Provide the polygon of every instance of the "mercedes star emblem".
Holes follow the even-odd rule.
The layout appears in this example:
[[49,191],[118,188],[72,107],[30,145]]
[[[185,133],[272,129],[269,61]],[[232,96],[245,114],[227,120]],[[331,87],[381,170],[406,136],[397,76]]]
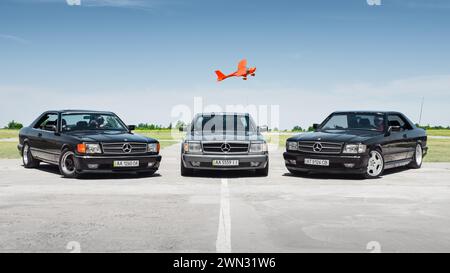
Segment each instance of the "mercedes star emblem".
[[125,143],[122,147],[123,152],[126,153],[130,153],[132,150],[132,148],[130,144],[129,143]]
[[231,148],[230,144],[226,143],[223,143],[220,148],[221,148],[222,152],[226,153],[230,152]]
[[313,147],[314,152],[321,152],[323,148],[322,144],[317,142],[317,143],[314,144]]

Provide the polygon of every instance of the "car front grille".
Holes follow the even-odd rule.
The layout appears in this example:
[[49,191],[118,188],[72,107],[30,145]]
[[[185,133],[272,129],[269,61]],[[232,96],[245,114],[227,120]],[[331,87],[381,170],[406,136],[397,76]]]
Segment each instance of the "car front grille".
[[202,144],[204,153],[219,154],[237,154],[248,153],[249,146],[249,142],[203,142]]
[[[318,142],[308,141],[302,141],[298,142],[298,150],[301,152],[309,153],[324,154],[339,154],[341,153],[343,144],[342,143],[324,142],[316,141]],[[319,149],[314,149],[316,144],[316,147],[318,146],[317,144],[319,144],[322,149],[319,152]]]
[[102,143],[102,147],[104,155],[105,154],[139,154],[146,153],[147,151],[147,143],[139,143],[125,142],[121,142],[119,143]]

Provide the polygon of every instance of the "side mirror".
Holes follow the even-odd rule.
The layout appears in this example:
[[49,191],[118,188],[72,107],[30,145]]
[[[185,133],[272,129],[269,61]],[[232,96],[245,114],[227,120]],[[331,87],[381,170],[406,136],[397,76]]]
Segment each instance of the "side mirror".
[[47,131],[57,132],[57,128],[56,125],[45,125],[44,129]]
[[319,128],[319,124],[315,123],[313,125],[313,129],[316,130]]
[[268,126],[266,125],[262,126],[258,126],[258,131],[262,133],[267,132],[268,132]]
[[134,125],[129,125],[127,126],[129,131],[133,131],[136,130],[136,126]]

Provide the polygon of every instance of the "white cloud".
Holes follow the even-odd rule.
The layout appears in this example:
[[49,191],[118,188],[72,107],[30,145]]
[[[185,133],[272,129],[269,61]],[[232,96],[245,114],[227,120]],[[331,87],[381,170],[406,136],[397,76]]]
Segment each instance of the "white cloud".
[[363,96],[376,94],[388,97],[393,95],[398,96],[402,95],[406,99],[413,97],[419,97],[423,96],[428,97],[450,96],[450,75],[434,75],[432,76],[413,77],[411,78],[401,79],[379,84],[369,83],[357,83],[339,86],[336,87],[334,91],[337,94],[351,94],[356,96],[363,95]]
[[151,8],[155,4],[155,0],[18,0],[26,3],[59,4],[65,4],[70,6],[93,7],[107,7],[124,8],[147,9]]
[[228,105],[279,105],[280,115],[280,128],[289,129],[296,125],[307,127],[313,123],[322,121],[329,113],[339,110],[393,110],[403,112],[415,122],[418,120],[422,96],[425,100],[422,124],[450,126],[450,75],[441,75],[401,79],[383,83],[360,83],[343,85],[325,90],[309,90],[298,88],[266,88],[228,89],[224,86],[189,88],[177,90],[165,90],[156,88],[135,90],[93,90],[80,87],[76,89],[68,87],[58,89],[36,88],[13,86],[0,86],[0,96],[5,99],[0,100],[0,126],[4,126],[9,121],[13,119],[28,124],[38,115],[45,110],[69,108],[76,109],[82,108],[113,111],[120,115],[128,123],[150,122],[168,125],[173,120],[171,113],[173,107],[182,103],[193,111],[194,97],[202,97],[204,106],[217,105],[224,109]]
[[143,8],[143,9],[152,7],[153,3],[153,1],[137,0],[82,0],[82,5],[90,6],[95,7],[108,7],[129,8]]
[[28,44],[29,42],[28,40],[21,38],[17,36],[5,34],[0,34],[0,39],[10,41],[17,43],[24,44]]

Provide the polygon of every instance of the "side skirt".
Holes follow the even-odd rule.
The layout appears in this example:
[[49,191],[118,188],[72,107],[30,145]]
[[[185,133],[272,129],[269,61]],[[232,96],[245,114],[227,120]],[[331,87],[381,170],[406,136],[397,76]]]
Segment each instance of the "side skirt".
[[393,161],[385,164],[385,169],[388,169],[400,167],[408,165],[412,160],[413,159],[405,159],[403,160]]

